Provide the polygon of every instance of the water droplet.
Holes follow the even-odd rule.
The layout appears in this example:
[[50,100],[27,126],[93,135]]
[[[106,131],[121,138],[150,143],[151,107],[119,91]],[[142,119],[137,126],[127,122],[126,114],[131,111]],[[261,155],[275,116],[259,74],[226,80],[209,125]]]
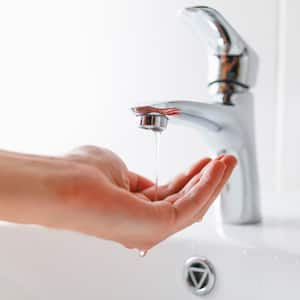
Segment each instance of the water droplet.
[[141,257],[145,257],[147,253],[147,250],[140,250],[139,253],[140,258]]

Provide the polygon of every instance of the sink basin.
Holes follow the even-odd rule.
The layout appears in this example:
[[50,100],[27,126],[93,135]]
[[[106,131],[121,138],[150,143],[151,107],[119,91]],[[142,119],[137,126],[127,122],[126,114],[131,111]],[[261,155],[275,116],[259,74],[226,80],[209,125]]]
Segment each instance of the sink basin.
[[[262,225],[250,226],[218,226],[208,222],[198,223],[175,235],[152,250],[144,258],[140,258],[137,251],[126,249],[114,243],[74,233],[46,229],[33,226],[4,225],[0,227],[1,242],[0,253],[1,276],[0,285],[0,299],[73,299],[98,299],[141,299],[145,300],[162,299],[183,300],[200,298],[205,299],[251,300],[256,299],[297,299],[300,295],[299,285],[300,271],[300,221],[285,221],[274,218],[267,218]],[[196,296],[189,287],[183,274],[185,262],[192,257],[204,257],[211,263],[216,275],[215,285],[211,292],[205,296]]]

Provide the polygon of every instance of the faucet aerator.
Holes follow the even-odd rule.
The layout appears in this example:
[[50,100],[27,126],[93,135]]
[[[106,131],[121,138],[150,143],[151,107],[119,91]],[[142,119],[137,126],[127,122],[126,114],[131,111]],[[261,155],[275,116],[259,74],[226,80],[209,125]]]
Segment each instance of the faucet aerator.
[[168,123],[168,117],[167,117],[164,115],[157,113],[148,113],[140,116],[140,120],[139,127],[143,129],[151,130],[156,132],[160,132],[164,131],[167,127]]

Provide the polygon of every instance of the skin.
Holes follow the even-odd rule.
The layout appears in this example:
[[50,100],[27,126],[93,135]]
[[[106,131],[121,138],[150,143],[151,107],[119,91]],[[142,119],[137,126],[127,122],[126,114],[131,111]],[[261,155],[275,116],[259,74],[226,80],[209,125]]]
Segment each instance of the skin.
[[83,146],[62,157],[55,157],[39,156],[0,151],[0,219],[23,224],[36,224],[53,228],[75,231],[117,242],[128,248],[135,248],[147,250],[153,247],[173,234],[202,219],[206,212],[229,178],[236,164],[236,160],[232,155],[220,156],[213,160],[209,158],[204,158],[197,162],[186,172],[178,175],[169,184],[158,187],[158,198],[155,197],[155,185],[149,180],[129,170],[121,159],[109,150],[92,146]]

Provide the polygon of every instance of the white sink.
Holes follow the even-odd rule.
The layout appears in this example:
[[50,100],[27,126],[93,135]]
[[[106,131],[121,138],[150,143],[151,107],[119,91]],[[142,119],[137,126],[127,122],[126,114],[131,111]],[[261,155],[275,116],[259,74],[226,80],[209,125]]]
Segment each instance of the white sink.
[[[198,223],[171,238],[152,250],[143,258],[139,257],[138,252],[126,249],[116,244],[91,237],[73,233],[53,231],[37,227],[6,225],[0,227],[1,244],[0,251],[0,299],[41,299],[45,300],[62,299],[106,299],[150,300],[157,299],[183,300],[194,299],[246,300],[261,299],[298,299],[300,295],[300,221],[283,221],[267,218],[262,226],[218,226],[208,223]],[[183,268],[187,259],[194,256],[207,258],[216,270],[216,280],[214,288],[207,296],[195,296],[187,286],[183,273]]]

